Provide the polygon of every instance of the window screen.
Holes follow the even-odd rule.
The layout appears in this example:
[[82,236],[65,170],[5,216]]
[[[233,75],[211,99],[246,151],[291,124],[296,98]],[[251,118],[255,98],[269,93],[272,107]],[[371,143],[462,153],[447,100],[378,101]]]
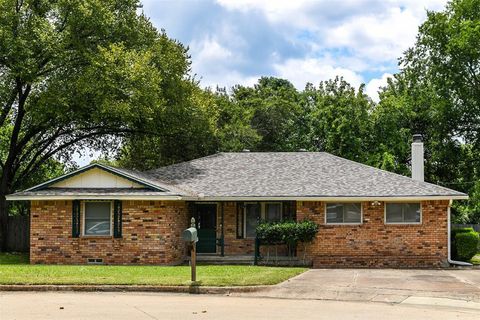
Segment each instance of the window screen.
[[421,219],[420,203],[386,203],[386,223],[420,223]]
[[245,204],[245,236],[248,237],[255,237],[256,233],[256,227],[257,227],[260,216],[260,205],[258,204],[247,204],[249,203]]
[[85,235],[101,235],[99,236],[111,235],[111,202],[85,202],[85,209],[84,232]]
[[361,203],[328,203],[326,211],[326,223],[361,223]]
[[282,220],[282,211],[281,204],[279,203],[266,203],[265,206],[265,220],[271,222],[278,222]]

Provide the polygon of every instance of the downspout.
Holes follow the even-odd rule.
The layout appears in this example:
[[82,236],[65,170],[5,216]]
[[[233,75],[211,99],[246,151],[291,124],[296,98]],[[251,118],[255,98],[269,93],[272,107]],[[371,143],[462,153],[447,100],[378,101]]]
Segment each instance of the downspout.
[[456,261],[451,259],[451,208],[452,200],[450,200],[447,211],[447,222],[448,242],[448,256],[447,260],[449,264],[463,266],[472,266],[472,264],[467,262],[460,261]]

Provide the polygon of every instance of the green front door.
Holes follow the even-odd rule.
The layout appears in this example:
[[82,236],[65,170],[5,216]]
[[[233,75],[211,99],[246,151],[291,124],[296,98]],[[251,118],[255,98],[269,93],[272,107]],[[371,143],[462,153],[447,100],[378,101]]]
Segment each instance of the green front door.
[[196,248],[198,253],[216,253],[216,204],[197,204],[196,207],[196,215],[195,213],[196,226],[198,234],[198,240]]

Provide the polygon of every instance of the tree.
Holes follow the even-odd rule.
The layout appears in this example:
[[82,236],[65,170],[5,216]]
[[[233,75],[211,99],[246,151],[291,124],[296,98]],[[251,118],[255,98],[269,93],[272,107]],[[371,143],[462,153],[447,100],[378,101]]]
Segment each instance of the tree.
[[447,4],[445,11],[441,12],[427,12],[427,19],[420,27],[415,46],[409,49],[400,61],[402,67],[401,71],[412,83],[432,91],[438,110],[444,117],[437,119],[449,130],[451,135],[460,136],[467,142],[471,142],[479,145],[480,139],[480,49],[480,0],[454,0]]
[[[425,172],[427,181],[476,195],[476,182],[479,178],[478,174],[480,161],[478,155],[480,148],[480,49],[480,0],[455,0],[448,3],[445,10],[441,12],[427,12],[427,19],[420,27],[415,45],[407,51],[400,60],[400,71],[388,85],[380,95],[381,101],[375,110],[376,136],[383,139],[376,153],[377,163],[381,162],[382,149],[391,160],[393,170],[403,174],[409,174],[409,136],[414,133],[422,133],[425,138],[426,162]],[[477,204],[474,196],[470,204],[456,203],[452,211],[455,216],[454,220],[465,222],[476,218]]]
[[219,150],[229,152],[241,151],[245,149],[249,149],[256,150],[261,138],[257,130],[250,126],[254,111],[253,109],[244,107],[236,98],[235,91],[241,88],[238,86],[233,88],[233,94],[229,95],[225,89],[217,88],[217,92],[215,94],[215,104],[218,111],[217,119],[216,123],[217,131],[216,135],[218,140]]
[[176,105],[176,108],[169,108],[152,119],[153,126],[151,134],[147,135],[141,133],[132,135],[123,141],[122,148],[117,156],[119,166],[140,170],[147,170],[208,155],[216,152],[218,148],[218,143],[215,135],[217,112],[212,94],[199,88],[197,83],[180,79],[175,91],[164,93],[169,104]]
[[308,86],[304,93],[309,96],[304,100],[312,106],[304,109],[311,109],[309,117],[311,149],[315,150],[319,149],[353,160],[361,162],[366,162],[370,151],[369,146],[372,124],[370,118],[370,114],[372,107],[372,102],[364,92],[364,87],[362,86],[357,90],[341,78],[338,77],[333,80],[321,82],[318,88],[312,86]]
[[164,32],[158,32],[144,16],[137,14],[138,2],[134,0],[37,1],[33,0],[0,0],[0,97],[0,204],[0,249],[4,249],[8,215],[5,196],[26,184],[33,174],[52,159],[68,162],[75,151],[80,152],[86,147],[94,149],[108,149],[118,145],[118,139],[128,137],[131,133],[152,132],[153,125],[159,123],[151,121],[175,106],[164,99],[165,93],[175,89],[180,80],[188,81],[189,62],[186,49],[180,44],[168,38]]
[[230,96],[223,90],[217,90],[216,94],[219,111],[218,125],[219,131],[218,135],[221,150],[232,151],[239,151],[243,149],[251,149],[255,151],[291,151],[299,149],[299,142],[297,136],[299,120],[302,114],[299,93],[289,81],[272,77],[263,77],[252,87],[238,85],[233,87]]

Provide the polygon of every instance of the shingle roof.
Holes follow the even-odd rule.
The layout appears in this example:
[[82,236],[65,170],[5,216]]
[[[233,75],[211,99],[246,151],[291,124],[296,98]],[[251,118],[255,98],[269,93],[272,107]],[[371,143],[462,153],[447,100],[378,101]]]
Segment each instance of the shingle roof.
[[181,189],[190,190],[198,194],[202,193],[206,197],[360,197],[410,197],[433,196],[467,196],[462,193],[429,183],[417,181],[407,177],[392,173],[322,152],[242,152],[240,153],[221,153],[149,171],[148,175]]
[[143,196],[147,197],[198,198],[279,198],[283,197],[302,198],[316,197],[321,198],[333,198],[337,197],[350,198],[420,198],[424,197],[467,198],[466,194],[440,186],[420,181],[365,165],[323,152],[243,152],[239,153],[221,153],[145,172],[141,172],[96,164],[85,167],[84,169],[96,166],[145,184],[145,188],[106,189],[102,188],[52,188],[50,183],[75,174],[75,172],[58,178],[21,192],[8,196],[11,199],[27,199],[36,197],[101,196],[112,197]]

